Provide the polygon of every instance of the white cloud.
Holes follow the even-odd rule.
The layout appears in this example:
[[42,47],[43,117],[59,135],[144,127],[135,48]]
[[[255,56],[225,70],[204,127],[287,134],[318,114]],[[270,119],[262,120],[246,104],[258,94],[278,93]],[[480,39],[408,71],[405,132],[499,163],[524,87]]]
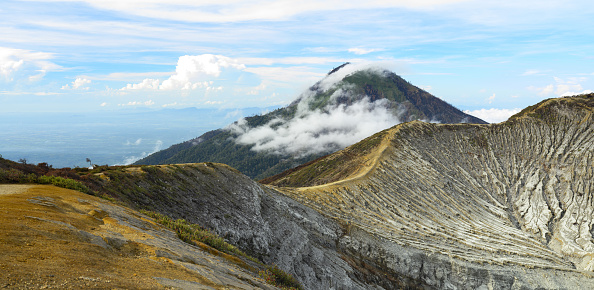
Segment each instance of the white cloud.
[[334,106],[329,105],[324,110],[304,111],[299,111],[296,117],[290,120],[275,119],[263,126],[252,128],[247,127],[244,118],[237,123],[227,127],[240,135],[235,141],[241,144],[254,145],[252,150],[259,151],[266,151],[276,154],[297,156],[311,154],[330,152],[340,149],[355,143],[375,133],[400,123],[399,119],[387,108],[385,99],[370,103],[368,97],[349,106],[342,105]]
[[49,71],[62,69],[60,66],[47,60],[54,58],[52,53],[36,52],[25,50],[0,47],[0,77],[7,81],[11,82],[17,80],[21,80],[36,81],[42,78]]
[[361,70],[368,70],[375,71],[379,73],[382,73],[387,70],[391,70],[391,68],[396,66],[396,63],[392,61],[382,61],[372,62],[366,61],[368,62],[352,63],[347,65],[335,72],[331,74],[326,77],[319,83],[319,87],[323,90],[327,90],[332,87],[341,80],[348,75]]
[[490,105],[494,100],[495,100],[496,96],[494,93],[493,95],[488,98],[488,101]]
[[557,77],[554,77],[555,81],[557,84],[557,88],[555,92],[558,96],[564,96],[576,94],[575,92],[583,91],[587,91],[588,90],[584,90],[580,83],[586,80],[587,78],[582,77],[576,78],[570,78],[565,80]]
[[223,69],[228,68],[232,68],[238,70],[245,70],[245,65],[239,63],[235,60],[225,56],[208,54],[194,56],[186,55],[179,58],[175,74],[163,82],[159,87],[159,89],[193,89],[207,85],[204,81],[208,78],[215,78],[219,77]]
[[560,96],[564,97],[565,96],[572,96],[584,94],[589,94],[594,93],[594,91],[590,90],[584,90],[580,92],[577,92],[567,91],[560,95]]
[[147,79],[149,78],[145,79],[140,83],[134,84],[127,84],[126,87],[123,87],[122,90],[134,90],[153,89],[157,89],[159,88],[160,80],[156,79]]
[[102,107],[104,107],[108,105],[108,103],[104,102],[99,105]]
[[[131,156],[125,157],[123,163],[121,164],[115,164],[118,165],[129,165],[147,156],[157,152],[161,150],[163,145],[163,143],[161,140],[157,140],[154,147],[152,152],[148,153],[147,152],[143,152],[138,156]],[[137,141],[139,144],[132,143],[132,144],[139,145],[142,140],[143,139],[138,139]]]
[[491,123],[499,123],[505,121],[510,117],[515,114],[521,111],[521,110],[517,108],[513,109],[501,109],[491,108],[491,109],[467,110],[463,111],[466,113],[484,120],[485,121]]
[[349,48],[348,51],[349,52],[359,55],[361,55],[368,54],[372,52],[381,51],[381,49],[374,49],[356,48]]
[[544,87],[538,87],[532,86],[528,87],[529,90],[537,92],[538,95],[544,97],[551,95],[555,90],[555,88],[553,84],[551,84]]
[[344,58],[324,57],[293,57],[271,58],[257,58],[252,57],[248,58],[240,58],[236,59],[243,64],[248,65],[266,65],[268,66],[276,64],[298,65],[313,64],[320,64],[339,63],[343,63],[349,61],[358,61]]
[[582,87],[581,83],[586,81],[589,79],[585,77],[573,77],[565,79],[562,79],[558,77],[554,77],[555,84],[550,84],[545,87],[537,87],[531,86],[527,88],[530,90],[535,91],[541,96],[545,97],[554,96],[558,97],[589,93],[593,91]]
[[151,106],[155,104],[155,102],[151,100],[149,100],[144,102],[140,101],[131,101],[127,103],[122,104],[118,104],[118,106],[122,106],[120,107],[127,106]]
[[542,71],[533,69],[529,69],[531,70],[526,70],[525,72],[520,75],[524,76],[539,75],[541,75],[544,73]]
[[249,67],[244,70],[247,72],[253,73],[265,79],[278,82],[293,84],[298,80],[304,83],[310,83],[314,82],[318,80],[327,74],[323,73],[312,71],[312,67],[298,66],[293,67]]
[[68,84],[65,85],[60,89],[65,90],[69,89],[80,90],[88,90],[89,88],[87,85],[91,83],[92,81],[88,79],[84,78],[76,78],[71,84],[73,85],[71,86]]
[[261,90],[262,91],[265,90],[267,86],[266,85],[265,83],[261,83],[261,84],[257,86],[250,90],[247,94],[250,95],[259,95]]
[[163,108],[170,107],[174,107],[178,105],[178,103],[176,102],[172,103],[162,105]]
[[141,83],[133,84],[128,84],[120,90],[139,90],[143,89],[162,90],[191,90],[200,88],[208,90],[222,90],[221,86],[213,87],[213,79],[217,79],[225,72],[230,75],[245,70],[245,65],[240,63],[234,59],[220,55],[205,54],[201,55],[186,55],[179,57],[175,72],[167,79],[161,82],[157,79],[146,78]]
[[137,146],[141,144],[142,142],[142,138],[138,138],[140,139],[135,140],[137,141],[131,142],[128,140],[127,141],[124,145],[129,146],[133,146],[131,145]]

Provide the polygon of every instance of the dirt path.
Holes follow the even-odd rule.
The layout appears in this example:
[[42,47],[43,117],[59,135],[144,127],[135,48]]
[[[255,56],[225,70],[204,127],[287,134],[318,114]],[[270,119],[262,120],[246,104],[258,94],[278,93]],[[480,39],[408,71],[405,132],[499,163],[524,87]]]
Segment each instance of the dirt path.
[[31,188],[31,185],[13,184],[0,184],[0,195],[7,194],[15,194],[22,193],[26,191],[30,188]]

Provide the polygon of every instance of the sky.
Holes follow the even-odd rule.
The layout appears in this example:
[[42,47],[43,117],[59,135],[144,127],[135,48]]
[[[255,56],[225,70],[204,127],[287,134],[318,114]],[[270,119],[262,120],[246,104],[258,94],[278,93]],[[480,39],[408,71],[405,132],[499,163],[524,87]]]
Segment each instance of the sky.
[[261,0],[257,1],[215,0],[55,0],[25,1],[4,0],[0,5],[0,113],[83,112],[130,110],[156,110],[166,108],[237,108],[282,106],[291,102],[303,91],[343,62],[372,63],[387,68],[419,87],[459,108],[492,122],[501,121],[520,109],[548,98],[590,92],[594,89],[594,7],[590,1],[553,0],[499,1],[428,0],[312,1]]

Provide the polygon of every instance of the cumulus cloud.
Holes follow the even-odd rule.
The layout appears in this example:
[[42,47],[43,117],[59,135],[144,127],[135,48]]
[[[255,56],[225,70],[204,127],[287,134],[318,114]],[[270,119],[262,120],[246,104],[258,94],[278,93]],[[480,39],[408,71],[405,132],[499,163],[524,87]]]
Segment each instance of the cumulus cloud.
[[49,53],[39,52],[35,52],[27,50],[0,47],[0,77],[6,81],[10,82],[23,79],[30,81],[35,81],[41,79],[49,71],[62,69],[60,68],[62,67],[48,60],[53,58],[53,55]]
[[491,109],[467,110],[463,111],[466,113],[484,120],[485,121],[491,123],[499,123],[505,121],[510,117],[515,114],[521,111],[521,110],[517,108],[513,109],[501,109],[491,108]]
[[322,110],[306,111],[299,112],[295,118],[288,120],[276,119],[263,126],[252,128],[248,127],[245,118],[227,128],[238,134],[236,142],[240,144],[253,145],[252,150],[270,152],[274,154],[298,156],[321,153],[332,152],[353,144],[377,132],[400,123],[399,119],[387,108],[387,100],[381,100],[371,103],[367,97],[349,106],[342,105],[334,106],[329,106]]
[[64,85],[61,89],[64,90],[72,89],[77,90],[88,90],[89,88],[87,85],[91,83],[92,81],[88,79],[84,78],[77,78],[71,83],[71,87],[69,84]]
[[185,90],[189,90],[201,88],[208,90],[221,90],[222,86],[215,87],[212,80],[220,77],[222,73],[226,72],[232,75],[235,72],[245,70],[245,65],[240,63],[234,59],[220,55],[204,54],[202,55],[186,55],[179,57],[174,74],[162,82],[160,80],[148,78],[137,84],[128,84],[121,90],[139,90],[143,89],[162,90],[174,90],[178,89]]

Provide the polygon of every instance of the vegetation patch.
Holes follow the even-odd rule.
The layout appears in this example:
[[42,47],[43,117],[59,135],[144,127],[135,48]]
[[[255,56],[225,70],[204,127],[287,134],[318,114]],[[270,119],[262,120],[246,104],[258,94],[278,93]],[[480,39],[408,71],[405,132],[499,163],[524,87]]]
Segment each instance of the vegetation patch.
[[266,269],[259,272],[259,276],[263,278],[266,282],[270,284],[281,288],[282,289],[303,289],[299,282],[291,275],[286,273],[280,269],[275,265],[271,266],[267,266]]

